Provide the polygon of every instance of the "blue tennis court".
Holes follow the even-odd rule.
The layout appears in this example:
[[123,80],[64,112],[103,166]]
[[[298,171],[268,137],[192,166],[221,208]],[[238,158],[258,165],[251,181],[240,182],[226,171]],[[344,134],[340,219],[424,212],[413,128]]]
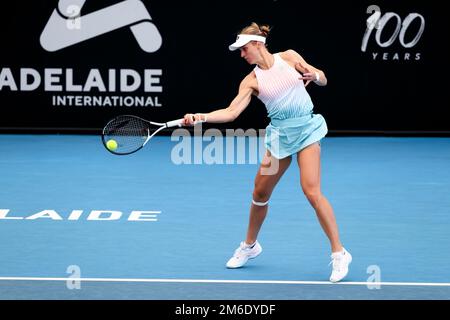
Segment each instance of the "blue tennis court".
[[[260,256],[241,269],[231,270],[225,267],[226,262],[245,235],[254,177],[258,163],[230,164],[176,164],[173,153],[178,143],[167,136],[157,136],[142,150],[130,156],[115,156],[106,151],[97,135],[25,135],[1,134],[0,139],[0,170],[1,174],[0,203],[0,299],[313,299],[450,299],[450,196],[450,138],[363,137],[327,137],[322,142],[322,190],[334,207],[343,243],[354,255],[349,274],[343,283],[331,284],[328,279],[331,270],[328,241],[300,187],[298,168],[294,161],[272,195],[270,209],[259,238],[264,250]],[[203,142],[203,151],[209,143]]]

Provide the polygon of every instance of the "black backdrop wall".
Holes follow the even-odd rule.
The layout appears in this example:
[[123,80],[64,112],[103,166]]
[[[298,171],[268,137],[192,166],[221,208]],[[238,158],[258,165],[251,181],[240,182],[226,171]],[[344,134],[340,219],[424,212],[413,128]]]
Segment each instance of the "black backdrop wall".
[[[327,87],[307,86],[315,105],[315,113],[324,114],[331,132],[450,132],[447,94],[449,63],[449,28],[444,24],[448,19],[440,1],[333,1],[239,0],[214,1],[134,0],[118,1],[46,0],[48,1],[6,2],[2,6],[0,24],[1,43],[0,64],[0,129],[39,129],[43,131],[88,130],[101,128],[108,119],[117,114],[130,113],[160,121],[172,120],[190,112],[206,112],[227,106],[237,92],[240,81],[253,68],[228,48],[241,28],[253,21],[274,26],[267,44],[271,53],[293,48],[310,63],[326,72],[329,83]],[[264,128],[268,122],[263,104],[256,98],[235,122],[220,126],[230,128]],[[371,25],[366,21],[371,17],[375,23]],[[81,7],[81,19],[77,14]]]

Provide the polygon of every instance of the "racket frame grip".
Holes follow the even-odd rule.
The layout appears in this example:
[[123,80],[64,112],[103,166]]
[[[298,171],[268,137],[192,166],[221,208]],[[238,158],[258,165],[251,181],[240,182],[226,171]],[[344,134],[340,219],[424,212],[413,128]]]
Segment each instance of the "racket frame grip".
[[184,122],[184,118],[180,119],[167,122],[166,125],[167,128],[172,127],[178,126],[182,126],[182,125]]

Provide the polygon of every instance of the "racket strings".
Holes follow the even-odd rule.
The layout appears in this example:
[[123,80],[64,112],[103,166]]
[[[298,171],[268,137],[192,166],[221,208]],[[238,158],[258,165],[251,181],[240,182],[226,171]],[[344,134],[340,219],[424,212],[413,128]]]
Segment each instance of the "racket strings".
[[150,133],[150,129],[148,123],[142,119],[124,116],[125,117],[119,117],[108,123],[103,132],[104,142],[112,139],[117,142],[117,149],[113,152],[126,154],[135,151],[143,146],[147,139]]

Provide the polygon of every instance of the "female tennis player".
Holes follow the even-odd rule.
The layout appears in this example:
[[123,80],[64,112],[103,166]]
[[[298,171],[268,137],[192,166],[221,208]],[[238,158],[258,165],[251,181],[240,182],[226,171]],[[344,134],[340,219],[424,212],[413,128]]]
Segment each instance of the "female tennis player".
[[[240,268],[249,260],[256,257],[262,252],[262,248],[256,238],[267,214],[269,199],[276,185],[290,164],[295,154],[300,173],[300,182],[303,191],[316,213],[319,221],[331,244],[332,273],[329,281],[336,282],[342,280],[347,274],[352,258],[350,254],[341,244],[337,225],[332,207],[321,191],[320,178],[320,158],[321,148],[320,141],[328,132],[325,119],[320,114],[313,114],[313,103],[305,87],[311,82],[324,87],[327,83],[327,79],[323,71],[310,65],[294,49],[273,54],[269,52],[265,44],[270,28],[253,23],[240,32],[235,42],[228,47],[232,51],[239,49],[242,58],[255,67],[240,83],[239,92],[228,107],[205,114],[200,113],[184,115],[185,125],[192,125],[199,121],[206,121],[210,123],[224,123],[234,121],[250,103],[252,96],[258,97],[266,106],[270,123],[266,129],[265,144],[266,152],[256,176],[246,239],[242,241],[226,265],[229,268]],[[274,172],[270,172],[271,167],[278,168]]]

